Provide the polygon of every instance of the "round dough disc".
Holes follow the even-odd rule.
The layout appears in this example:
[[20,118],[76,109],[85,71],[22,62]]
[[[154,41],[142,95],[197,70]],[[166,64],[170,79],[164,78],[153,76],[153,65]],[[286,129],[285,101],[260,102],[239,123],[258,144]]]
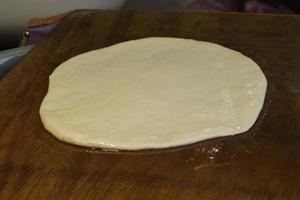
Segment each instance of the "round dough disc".
[[47,130],[60,140],[81,146],[132,150],[139,149],[172,147],[196,142],[221,136],[233,135],[247,131],[255,122],[263,106],[267,83],[264,75],[257,64],[242,54],[216,44],[191,40],[175,38],[147,38],[121,43],[105,48],[88,52],[74,57],[59,65],[49,78],[49,90],[40,107],[40,115],[43,123]]

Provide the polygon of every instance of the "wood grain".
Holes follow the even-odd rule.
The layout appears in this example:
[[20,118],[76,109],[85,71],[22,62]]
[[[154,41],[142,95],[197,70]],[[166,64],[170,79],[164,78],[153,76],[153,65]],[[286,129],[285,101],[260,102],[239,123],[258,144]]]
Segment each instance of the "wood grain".
[[[11,71],[0,82],[0,199],[179,199],[299,199],[300,195],[300,58],[300,18],[295,16],[258,15],[182,12],[121,12],[99,11],[78,11],[71,14],[44,40],[40,43]],[[150,36],[165,36],[191,38],[218,43],[241,52],[254,60],[260,65],[266,76],[269,84],[264,108],[257,122],[252,129],[241,135],[220,138],[178,148],[129,152],[112,152],[78,147],[60,142],[50,135],[43,127],[38,112],[40,104],[47,91],[48,77],[59,64],[71,57],[87,51],[124,41]],[[212,148],[218,148],[219,152],[213,153]]]

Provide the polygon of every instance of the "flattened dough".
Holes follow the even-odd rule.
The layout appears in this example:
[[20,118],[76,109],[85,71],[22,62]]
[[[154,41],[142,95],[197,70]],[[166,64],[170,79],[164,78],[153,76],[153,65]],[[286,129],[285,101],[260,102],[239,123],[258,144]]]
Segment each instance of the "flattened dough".
[[196,142],[221,136],[233,135],[247,131],[255,122],[262,108],[266,91],[267,81],[259,66],[250,59],[240,53],[216,44],[192,40],[173,38],[148,38],[121,43],[105,48],[88,52],[74,57],[58,66],[49,78],[49,89],[40,108],[40,115],[43,123],[47,130],[60,140],[82,146],[134,150],[139,149],[172,147]]

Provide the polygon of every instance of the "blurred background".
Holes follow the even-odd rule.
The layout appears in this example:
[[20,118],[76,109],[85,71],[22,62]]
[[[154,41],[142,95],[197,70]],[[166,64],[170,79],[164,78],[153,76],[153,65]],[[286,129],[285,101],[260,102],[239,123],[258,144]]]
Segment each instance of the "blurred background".
[[[227,11],[266,13],[282,13],[295,14],[300,12],[300,0],[41,0],[8,0],[0,1],[0,11],[1,15],[0,20],[0,51],[28,43],[32,44],[38,42],[46,34],[63,18],[64,14],[72,10],[81,9],[119,9],[136,10],[141,9],[145,10],[149,9],[154,10],[191,10],[220,11],[229,12]],[[23,37],[27,37],[27,41],[24,41]]]
[[0,0],[0,11],[1,15],[0,20],[0,79],[9,69],[37,43],[45,37],[56,25],[62,21],[69,11],[79,9],[93,9],[116,10],[160,10],[193,11],[207,11],[230,12],[270,13],[300,14],[300,0]]

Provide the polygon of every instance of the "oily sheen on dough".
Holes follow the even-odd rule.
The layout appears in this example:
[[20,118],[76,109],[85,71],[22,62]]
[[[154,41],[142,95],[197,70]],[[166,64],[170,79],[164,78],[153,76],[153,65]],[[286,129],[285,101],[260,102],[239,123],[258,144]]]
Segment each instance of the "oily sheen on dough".
[[185,39],[173,38],[146,38],[122,43],[105,48],[88,52],[71,58],[56,68],[49,78],[49,88],[40,108],[40,115],[45,128],[60,140],[82,146],[133,150],[138,149],[170,147],[192,143],[221,136],[233,135],[247,131],[255,122],[263,106],[267,83],[264,75],[257,64],[250,59],[240,53],[216,44]]

